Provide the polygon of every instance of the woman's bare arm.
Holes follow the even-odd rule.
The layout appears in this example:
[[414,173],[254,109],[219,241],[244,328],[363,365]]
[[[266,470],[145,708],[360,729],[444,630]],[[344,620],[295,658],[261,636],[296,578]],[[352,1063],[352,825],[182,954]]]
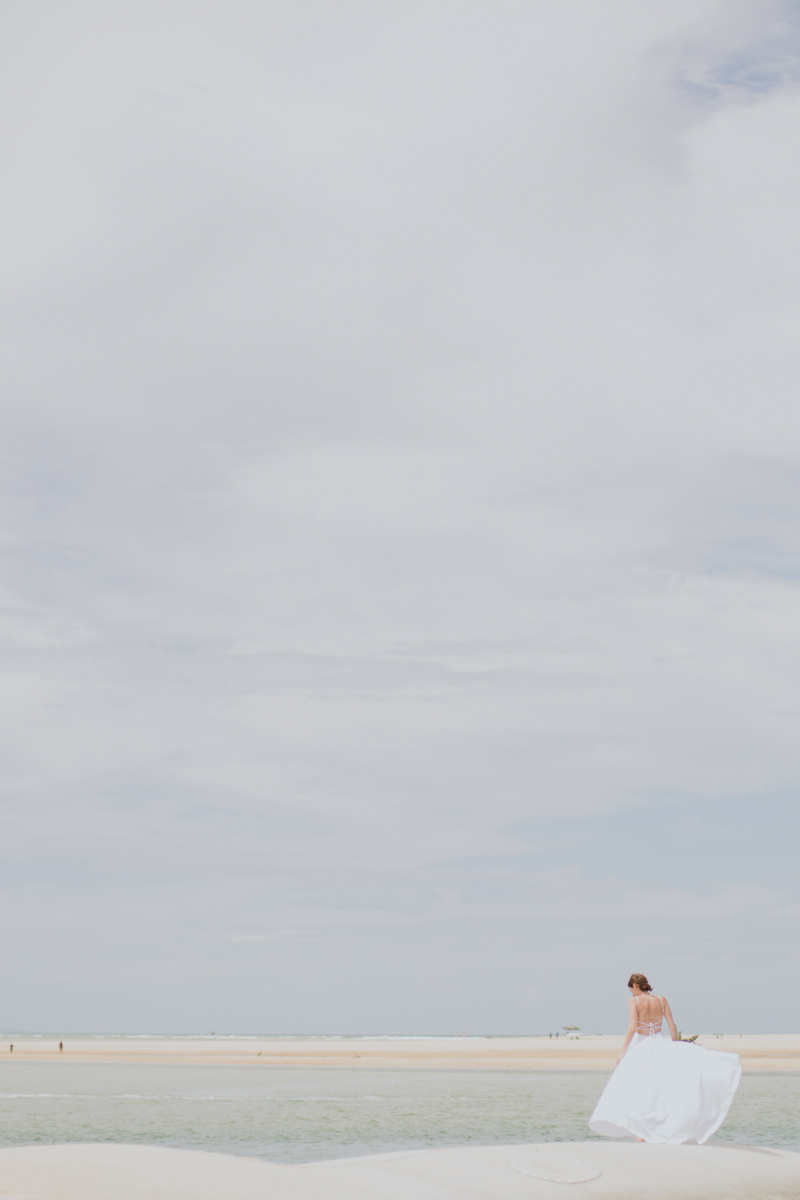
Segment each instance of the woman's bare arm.
[[625,1040],[619,1056],[617,1059],[617,1065],[626,1052],[637,1030],[638,1024],[638,1009],[635,1001],[632,997],[629,1001],[630,1018],[629,1025]]
[[661,997],[664,1009],[664,1016],[670,1029],[672,1040],[677,1042],[678,1038],[678,1033],[676,1027],[670,1008],[669,1004],[665,997]]

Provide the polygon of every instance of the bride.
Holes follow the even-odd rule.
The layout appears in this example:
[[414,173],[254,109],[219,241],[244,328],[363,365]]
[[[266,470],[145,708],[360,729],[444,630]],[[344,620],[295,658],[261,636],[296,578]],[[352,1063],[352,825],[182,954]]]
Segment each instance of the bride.
[[[634,1136],[640,1141],[674,1144],[689,1142],[704,1143],[719,1128],[727,1113],[739,1083],[741,1069],[738,1055],[705,1050],[693,1044],[680,1041],[669,1005],[665,998],[653,995],[651,986],[643,974],[633,974],[627,984],[631,992],[629,1026],[617,1067],[606,1086],[590,1119],[589,1126],[596,1133],[612,1137]],[[671,1037],[662,1029],[665,1020]]]

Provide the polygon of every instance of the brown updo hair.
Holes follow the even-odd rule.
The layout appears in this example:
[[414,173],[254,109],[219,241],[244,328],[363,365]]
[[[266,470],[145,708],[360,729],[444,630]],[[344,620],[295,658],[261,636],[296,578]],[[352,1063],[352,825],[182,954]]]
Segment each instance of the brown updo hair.
[[652,987],[649,983],[645,975],[638,973],[633,973],[630,978],[627,986],[630,988],[637,985],[640,991],[647,993],[652,991]]

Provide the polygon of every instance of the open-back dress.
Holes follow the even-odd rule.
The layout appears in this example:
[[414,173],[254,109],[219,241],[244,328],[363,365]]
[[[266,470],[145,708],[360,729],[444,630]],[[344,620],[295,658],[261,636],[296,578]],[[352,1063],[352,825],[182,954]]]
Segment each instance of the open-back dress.
[[589,1121],[589,1127],[598,1134],[613,1137],[635,1136],[651,1143],[678,1144],[688,1142],[705,1143],[719,1127],[727,1114],[740,1080],[741,1070],[739,1055],[708,1050],[688,1042],[674,1041],[663,1028],[664,1000],[654,996],[661,1002],[662,1016],[657,1022],[638,1022],[636,1033],[605,1088]]

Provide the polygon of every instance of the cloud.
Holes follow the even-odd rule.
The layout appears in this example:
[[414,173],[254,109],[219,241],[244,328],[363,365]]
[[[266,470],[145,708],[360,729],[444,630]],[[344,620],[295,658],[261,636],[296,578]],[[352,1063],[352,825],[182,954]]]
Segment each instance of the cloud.
[[[754,812],[785,846],[796,793],[797,177],[796,17],[793,6],[579,4],[574,19],[559,5],[251,5],[185,7],[176,1],[115,14],[45,5],[45,24],[17,13],[1,79],[15,118],[5,246],[2,579],[3,841],[15,934],[9,1014],[16,1025],[183,1028],[432,1028],[553,1024],[558,982],[576,954],[611,989],[628,956],[664,963],[683,987],[715,936],[744,1022],[768,1020],[747,967],[766,945],[796,971],[777,934],[796,900],[793,880],[770,881],[770,837],[753,834]],[[645,931],[625,923],[641,887],[655,887]],[[73,980],[53,997],[32,955]],[[674,837],[688,813],[725,835]],[[536,1014],[511,999],[533,989]],[[269,941],[248,959],[248,938]]]
[[251,934],[243,933],[229,934],[228,937],[231,942],[238,943],[258,943],[280,941],[287,935],[279,930],[268,934]]
[[794,0],[773,0],[765,5],[746,2],[722,5],[695,38],[683,38],[675,43],[679,64],[680,85],[696,105],[711,109],[722,104],[749,102],[781,90],[796,88],[800,80],[800,12]]

